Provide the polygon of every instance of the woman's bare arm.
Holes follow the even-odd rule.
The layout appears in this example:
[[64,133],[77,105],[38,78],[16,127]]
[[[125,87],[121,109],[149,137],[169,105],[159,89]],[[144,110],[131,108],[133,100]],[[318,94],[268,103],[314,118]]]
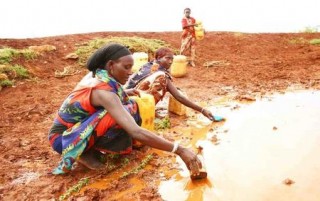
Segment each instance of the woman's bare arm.
[[171,80],[168,79],[167,86],[167,88],[170,93],[176,100],[180,102],[184,105],[197,111],[201,112],[202,109],[203,108],[198,105],[194,103],[180,93],[176,87],[175,87],[171,81]]
[[202,113],[205,116],[211,120],[214,118],[213,114],[208,110],[198,105],[191,101],[180,93],[176,87],[175,87],[171,81],[171,80],[168,79],[167,86],[168,91],[170,92],[175,99],[184,105],[197,111]]
[[[114,93],[103,90],[94,90],[92,93],[91,100],[92,104],[96,106],[103,106],[108,112],[123,129],[130,135],[135,139],[151,147],[165,151],[171,152],[174,146],[173,143],[160,137],[153,133],[137,125],[133,118],[124,108],[118,96]],[[201,163],[194,153],[190,150],[179,146],[176,153],[180,156],[187,166],[190,171],[198,173],[201,167]]]

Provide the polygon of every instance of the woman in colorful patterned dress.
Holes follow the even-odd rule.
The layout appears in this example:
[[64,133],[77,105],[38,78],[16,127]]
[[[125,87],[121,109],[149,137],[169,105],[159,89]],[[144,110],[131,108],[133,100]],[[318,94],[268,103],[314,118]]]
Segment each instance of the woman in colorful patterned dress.
[[132,149],[132,141],[136,140],[151,147],[165,151],[170,151],[179,155],[191,172],[198,173],[201,167],[201,163],[194,152],[175,143],[170,142],[147,130],[140,127],[141,121],[138,105],[132,100],[127,95],[139,94],[137,90],[129,90],[125,91],[122,86],[128,79],[132,73],[133,59],[131,52],[125,47],[119,44],[109,44],[97,50],[89,59],[87,63],[87,67],[90,72],[83,78],[65,100],[60,108],[51,128],[49,134],[49,141],[55,151],[62,155],[62,159],[57,168],[53,170],[53,174],[62,174],[70,171],[75,161],[79,162],[91,169],[98,169],[104,166],[98,159],[100,152],[109,153],[129,154]]
[[170,74],[169,69],[173,61],[174,52],[169,48],[163,47],[156,50],[155,55],[155,60],[147,63],[140,68],[140,70],[131,77],[126,87],[128,89],[137,89],[153,95],[156,103],[163,99],[167,91],[177,100],[186,106],[201,113],[209,119],[218,121],[222,117],[215,116],[208,110],[198,105],[191,101],[186,97],[182,95],[174,85]]
[[190,65],[193,67],[195,67],[195,63],[196,45],[195,28],[193,27],[197,26],[196,24],[196,20],[192,17],[190,16],[191,10],[190,8],[185,8],[184,11],[184,17],[182,20],[182,28],[183,30],[181,38],[181,45],[180,54],[183,55],[187,56],[189,64]]

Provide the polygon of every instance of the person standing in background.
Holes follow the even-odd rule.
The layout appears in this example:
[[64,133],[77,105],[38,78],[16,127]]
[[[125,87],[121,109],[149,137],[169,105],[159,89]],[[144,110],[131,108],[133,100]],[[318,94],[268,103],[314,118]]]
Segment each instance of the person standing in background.
[[195,51],[196,53],[195,46],[196,39],[195,34],[195,28],[194,28],[196,25],[197,27],[195,18],[194,18],[190,16],[191,10],[190,8],[185,8],[184,11],[184,16],[182,20],[182,28],[183,30],[181,38],[181,45],[180,54],[183,55],[187,56],[188,60],[188,64],[193,67],[195,67]]

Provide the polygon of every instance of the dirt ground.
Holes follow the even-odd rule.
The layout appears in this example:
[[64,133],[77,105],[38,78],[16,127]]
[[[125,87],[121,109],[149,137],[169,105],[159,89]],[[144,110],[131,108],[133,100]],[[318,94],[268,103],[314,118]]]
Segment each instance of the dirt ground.
[[[180,44],[180,32],[146,33],[125,33],[110,32],[106,33],[94,33],[31,39],[0,39],[0,47],[10,47],[18,49],[38,45],[55,45],[56,50],[44,54],[35,60],[28,61],[21,59],[15,62],[23,65],[33,74],[34,78],[20,82],[15,87],[1,89],[0,95],[0,200],[54,200],[82,178],[89,177],[91,183],[107,176],[107,171],[89,171],[81,166],[68,175],[60,176],[51,175],[50,171],[59,163],[60,156],[52,150],[47,139],[47,134],[55,114],[65,97],[87,71],[83,68],[79,74],[62,78],[56,78],[54,74],[56,70],[62,71],[65,66],[77,66],[77,61],[63,58],[68,54],[74,52],[77,44],[84,42],[97,37],[118,36],[136,36],[163,40],[178,49]],[[289,88],[320,89],[320,46],[302,42],[320,37],[320,33],[270,34],[250,34],[219,32],[208,32],[204,40],[197,42],[197,64],[195,68],[189,67],[187,77],[174,79],[176,86],[182,88],[193,101],[204,101],[212,104],[220,97],[228,97],[234,100],[253,99],[274,92],[284,92]],[[151,167],[134,176],[140,178],[148,184],[144,188],[128,193],[117,199],[124,200],[161,200],[154,178],[159,177],[157,173],[160,161],[169,163],[172,155],[154,156]],[[80,200],[106,200],[116,193],[120,193],[132,187],[127,181],[129,178],[111,182],[109,187],[103,190],[87,190],[85,194],[76,197]],[[132,164],[139,163],[139,159],[145,156],[145,148],[135,151],[129,158]],[[183,119],[170,115],[171,119],[177,124],[182,123]],[[214,66],[207,67],[202,65],[210,61]]]

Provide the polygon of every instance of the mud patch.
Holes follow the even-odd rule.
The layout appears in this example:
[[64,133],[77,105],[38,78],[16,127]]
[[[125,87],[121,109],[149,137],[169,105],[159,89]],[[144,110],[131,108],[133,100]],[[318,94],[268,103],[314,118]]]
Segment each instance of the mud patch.
[[[230,107],[221,108],[220,112],[227,118],[225,124],[218,128],[208,131],[206,139],[196,142],[202,146],[209,179],[198,182],[192,182],[188,177],[188,173],[184,165],[180,163],[183,170],[168,181],[164,181],[160,184],[159,191],[164,200],[188,200],[192,201],[211,200],[233,201],[242,200],[252,201],[257,200],[305,200],[316,201],[320,196],[320,191],[316,186],[320,176],[319,170],[320,164],[317,154],[320,150],[320,127],[319,123],[320,109],[320,92],[304,91],[302,92],[289,92],[283,95],[278,94],[259,100],[251,104],[240,104],[239,109],[235,110]],[[218,147],[212,140],[212,135],[220,139]]]

